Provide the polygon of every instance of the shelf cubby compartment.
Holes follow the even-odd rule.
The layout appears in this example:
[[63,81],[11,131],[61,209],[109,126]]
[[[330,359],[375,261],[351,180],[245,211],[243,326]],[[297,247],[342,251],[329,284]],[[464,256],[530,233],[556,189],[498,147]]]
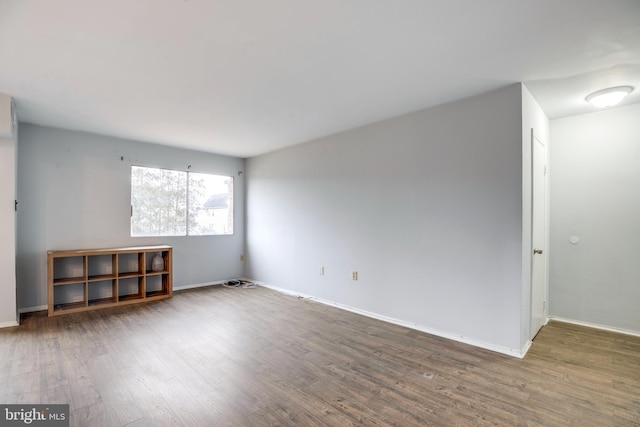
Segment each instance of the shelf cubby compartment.
[[103,255],[87,256],[87,263],[88,281],[92,282],[97,281],[102,281],[114,279],[116,278],[117,259],[117,255],[113,254],[107,254]]
[[86,293],[86,282],[77,282],[75,283],[70,283],[63,286],[62,285],[58,285],[53,288],[52,295],[52,303],[55,310],[64,312],[81,311],[87,307],[87,301],[85,297]]
[[154,274],[146,277],[145,289],[146,293],[146,297],[149,298],[164,295],[167,293],[168,279],[168,275],[162,273],[154,272]]
[[[167,274],[170,263],[170,255],[168,251],[159,251],[157,252],[150,252],[146,254],[145,268],[145,272],[146,276],[153,275]],[[153,258],[158,255],[162,256],[164,263],[164,270],[154,271],[153,268]]]
[[134,277],[120,278],[118,281],[118,301],[126,301],[144,298],[145,296],[145,278],[142,276],[138,277]]
[[[48,251],[48,312],[50,316],[125,304],[168,298],[172,296],[172,250],[170,246],[161,245],[159,246],[148,246],[105,249],[90,249],[55,251]],[[164,258],[164,271],[152,271],[152,258],[159,253]]]
[[117,258],[118,272],[118,277],[126,278],[129,277],[136,277],[144,275],[145,255],[144,251],[143,253],[126,253],[118,254]]
[[117,281],[114,277],[109,280],[96,280],[88,282],[87,294],[88,296],[88,306],[93,306],[111,304],[117,303]]
[[87,256],[70,256],[68,257],[64,257],[58,258],[53,261],[53,285],[70,284],[84,282],[86,279],[86,270]]

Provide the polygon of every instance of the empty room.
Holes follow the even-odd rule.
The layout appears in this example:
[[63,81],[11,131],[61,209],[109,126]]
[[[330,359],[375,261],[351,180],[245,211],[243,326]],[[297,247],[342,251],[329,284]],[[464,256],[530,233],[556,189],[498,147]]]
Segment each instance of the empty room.
[[240,0],[86,1],[0,0],[0,425],[67,426],[640,426],[640,15],[637,0],[489,1],[455,0]]

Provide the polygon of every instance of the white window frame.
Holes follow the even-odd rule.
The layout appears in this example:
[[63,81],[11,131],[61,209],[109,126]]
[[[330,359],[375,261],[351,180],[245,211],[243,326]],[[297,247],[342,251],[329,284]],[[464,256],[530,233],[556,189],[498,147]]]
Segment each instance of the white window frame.
[[[130,182],[131,209],[130,232],[131,237],[182,237],[187,236],[191,237],[202,236],[222,236],[234,234],[234,205],[235,181],[233,175],[220,175],[203,172],[184,171],[166,168],[161,168],[138,165],[131,165]],[[134,234],[134,210],[137,208],[133,205],[134,201],[134,188],[133,177],[135,168],[161,170],[185,174],[185,185],[186,187],[184,205],[185,205],[185,229],[183,234]],[[212,232],[196,233],[190,232],[190,214],[191,210],[190,201],[190,174],[224,178],[229,180],[228,205],[226,228],[227,232],[219,233]]]

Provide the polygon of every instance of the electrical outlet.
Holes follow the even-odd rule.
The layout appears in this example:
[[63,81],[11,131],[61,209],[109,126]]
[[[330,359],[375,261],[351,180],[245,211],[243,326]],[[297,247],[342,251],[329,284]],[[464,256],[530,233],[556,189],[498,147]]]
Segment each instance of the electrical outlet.
[[353,271],[352,274],[352,280],[357,281],[358,279],[358,273],[357,271]]
[[322,265],[320,268],[320,275],[324,275],[325,273],[324,267]]

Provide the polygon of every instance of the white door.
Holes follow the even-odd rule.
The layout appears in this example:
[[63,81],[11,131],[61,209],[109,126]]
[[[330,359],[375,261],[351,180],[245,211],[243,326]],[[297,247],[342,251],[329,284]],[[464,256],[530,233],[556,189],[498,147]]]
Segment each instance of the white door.
[[531,339],[533,339],[540,329],[546,322],[546,285],[545,281],[546,269],[546,191],[546,146],[534,135],[533,128],[531,133],[532,141],[532,270],[531,293]]

